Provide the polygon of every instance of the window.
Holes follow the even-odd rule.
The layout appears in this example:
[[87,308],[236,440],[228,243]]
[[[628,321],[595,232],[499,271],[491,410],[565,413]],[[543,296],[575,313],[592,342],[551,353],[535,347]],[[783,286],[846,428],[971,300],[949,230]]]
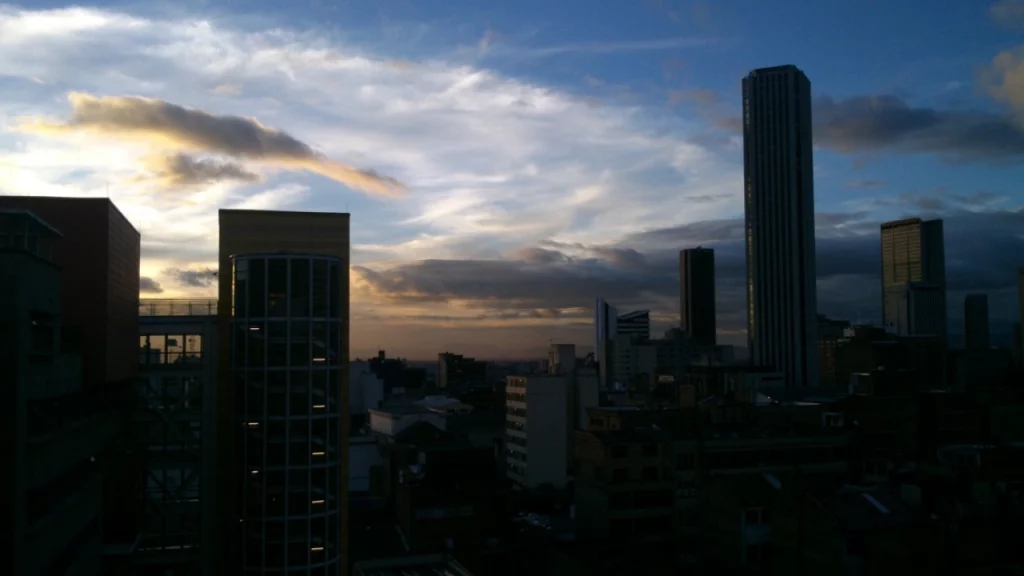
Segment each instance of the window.
[[750,508],[745,510],[745,525],[757,525],[770,523],[770,513],[768,509],[764,508]]
[[333,262],[329,265],[330,291],[329,295],[330,311],[330,318],[340,318],[340,300],[339,291],[341,284],[339,268],[338,264]]
[[50,355],[54,353],[55,343],[55,336],[53,324],[53,317],[48,314],[33,312],[30,316],[31,321],[30,346],[31,352],[35,354]]
[[612,483],[629,482],[629,473],[628,469],[624,468],[617,468],[612,471]]
[[302,259],[295,259],[290,262],[290,271],[291,285],[290,289],[291,305],[291,316],[294,318],[304,318],[309,316],[310,308],[310,264],[308,260]]
[[312,316],[320,318],[328,317],[329,309],[328,295],[329,297],[327,262],[323,260],[314,260],[312,274]]
[[658,448],[657,444],[644,444],[642,448],[642,456],[645,458],[654,458],[658,456]]
[[249,317],[254,318],[261,318],[265,316],[266,294],[266,269],[265,260],[259,259],[249,261],[249,272],[250,276],[249,291]]
[[268,261],[267,288],[268,300],[268,308],[267,315],[273,317],[282,317],[287,316],[288,312],[287,307],[288,303],[286,298],[288,281],[287,260],[280,258],[273,258]]
[[658,467],[651,467],[649,466],[642,469],[642,481],[656,481],[660,480],[660,475]]
[[611,457],[617,459],[624,458],[628,457],[628,445],[613,445],[611,451]]

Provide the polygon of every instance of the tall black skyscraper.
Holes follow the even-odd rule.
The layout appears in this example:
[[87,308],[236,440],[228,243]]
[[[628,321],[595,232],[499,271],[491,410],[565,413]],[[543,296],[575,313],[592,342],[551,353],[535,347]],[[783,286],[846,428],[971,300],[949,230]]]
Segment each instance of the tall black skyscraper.
[[687,249],[680,251],[680,329],[689,335],[693,343],[699,346],[714,347],[716,342],[715,274],[713,249],[697,248]]
[[816,386],[818,382],[818,364],[813,169],[810,82],[799,68],[789,65],[755,70],[743,80],[743,101],[746,247],[748,304],[748,340],[752,363],[782,372],[789,386]]

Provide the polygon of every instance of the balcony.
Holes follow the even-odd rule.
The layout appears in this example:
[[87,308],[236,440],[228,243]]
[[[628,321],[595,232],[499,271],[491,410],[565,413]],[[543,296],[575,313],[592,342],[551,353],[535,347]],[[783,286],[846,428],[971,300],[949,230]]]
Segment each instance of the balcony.
[[210,316],[215,316],[217,312],[218,299],[212,298],[205,299],[139,299],[139,317]]

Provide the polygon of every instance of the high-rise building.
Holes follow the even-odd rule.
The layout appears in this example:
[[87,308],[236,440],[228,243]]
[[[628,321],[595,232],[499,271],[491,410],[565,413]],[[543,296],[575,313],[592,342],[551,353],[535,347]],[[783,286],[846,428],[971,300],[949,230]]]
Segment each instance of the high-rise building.
[[438,354],[438,370],[437,383],[438,387],[447,391],[452,394],[468,391],[469,389],[483,387],[489,384],[487,376],[487,362],[453,353],[444,352]]
[[597,298],[595,303],[594,316],[594,357],[599,366],[599,377],[602,388],[606,389],[611,387],[614,376],[615,339],[617,331],[617,310],[602,298]]
[[1019,310],[1019,320],[1015,327],[1014,340],[1016,350],[1015,355],[1018,359],[1017,363],[1019,369],[1024,370],[1024,268],[1020,268],[1018,272],[1018,288]]
[[945,258],[942,220],[921,221],[918,217],[881,224],[883,319],[886,329],[903,336],[937,336],[945,345],[947,328]]
[[650,314],[649,310],[637,310],[618,316],[615,322],[616,324],[615,337],[623,336],[630,340],[637,340],[644,341],[650,339]]
[[342,574],[347,564],[349,277],[349,214],[325,213],[221,210],[218,318],[220,336],[218,372],[216,445],[219,465],[212,479],[217,489],[210,500],[203,499],[204,514],[217,514],[217,539],[213,549],[222,552],[217,573],[243,571],[297,571],[302,574]]
[[574,344],[563,344],[549,343],[548,362],[548,370],[550,374],[563,374],[574,373],[576,370],[576,357]]
[[987,296],[983,294],[972,294],[965,297],[964,306],[964,348],[970,350],[985,350],[990,348],[989,310]]
[[788,65],[754,70],[743,81],[743,98],[746,248],[748,306],[748,344],[753,365],[773,368],[784,374],[788,386],[816,386],[818,378],[817,317],[815,257],[814,195],[810,81],[797,67]]
[[703,247],[691,248],[680,251],[680,327],[689,337],[693,344],[702,347],[714,347],[716,343],[716,315],[714,251]]

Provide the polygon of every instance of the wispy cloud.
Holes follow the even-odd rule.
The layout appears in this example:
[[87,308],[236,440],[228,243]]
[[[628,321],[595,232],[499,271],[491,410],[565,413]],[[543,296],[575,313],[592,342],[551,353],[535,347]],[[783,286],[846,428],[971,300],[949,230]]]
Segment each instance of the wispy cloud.
[[643,52],[652,52],[701,47],[722,43],[722,39],[695,37],[670,38],[651,40],[570,43],[558,45],[530,47],[526,46],[518,46],[496,45],[489,50],[489,55],[522,58],[544,58],[562,55],[576,54],[589,55],[619,54]]

